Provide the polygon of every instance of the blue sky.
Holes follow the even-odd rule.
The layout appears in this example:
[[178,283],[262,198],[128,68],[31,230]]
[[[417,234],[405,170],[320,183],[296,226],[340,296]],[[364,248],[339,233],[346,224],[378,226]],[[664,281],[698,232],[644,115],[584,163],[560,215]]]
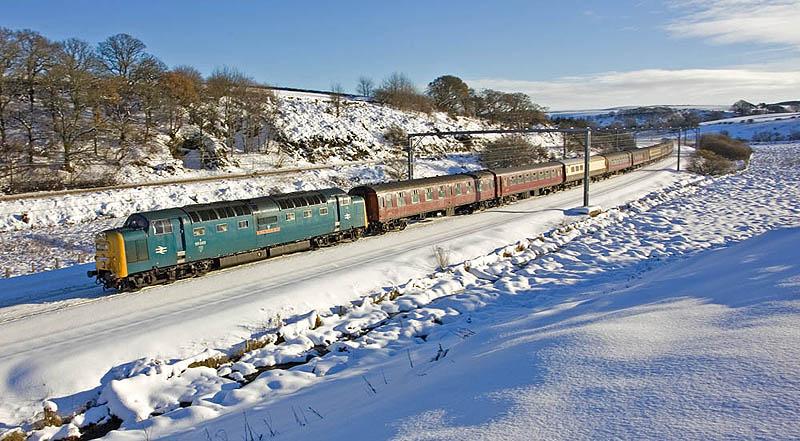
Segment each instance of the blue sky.
[[379,80],[394,71],[404,72],[422,87],[439,74],[459,75],[475,88],[489,87],[530,93],[536,102],[555,109],[670,103],[675,104],[728,104],[741,97],[758,101],[800,99],[800,1],[794,0],[650,0],[605,2],[593,1],[412,1],[400,2],[326,1],[293,2],[283,1],[40,1],[0,0],[0,27],[34,29],[55,40],[76,37],[95,43],[122,31],[145,41],[149,51],[171,66],[188,63],[206,73],[223,64],[236,67],[259,81],[282,86],[328,89],[336,82],[351,90],[361,74]]

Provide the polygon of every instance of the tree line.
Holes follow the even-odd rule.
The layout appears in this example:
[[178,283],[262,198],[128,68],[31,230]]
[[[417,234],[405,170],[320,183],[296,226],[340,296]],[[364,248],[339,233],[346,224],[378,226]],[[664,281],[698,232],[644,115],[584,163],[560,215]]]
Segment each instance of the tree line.
[[[141,40],[124,33],[113,35],[96,44],[73,38],[62,41],[53,41],[33,30],[13,30],[0,27],[0,162],[20,164],[58,163],[64,171],[73,171],[78,161],[98,159],[117,164],[129,157],[137,146],[147,148],[158,138],[177,155],[185,147],[196,148],[207,141],[206,134],[222,142],[229,152],[236,146],[260,145],[274,124],[278,100],[273,92],[238,70],[228,67],[219,68],[206,77],[192,66],[168,67],[148,50]],[[357,81],[357,92],[379,103],[400,109],[425,112],[442,111],[452,115],[482,118],[502,126],[519,128],[547,122],[543,107],[532,102],[528,95],[490,90],[475,91],[457,76],[446,75],[435,78],[422,93],[406,75],[396,72],[377,85],[364,76]],[[338,117],[344,108],[342,86],[332,86],[332,109]],[[187,138],[184,128],[190,125],[195,136]]]
[[143,42],[127,34],[115,34],[96,45],[74,38],[53,42],[35,31],[0,28],[0,152],[5,160],[33,163],[37,157],[59,158],[64,170],[71,171],[76,160],[89,155],[119,161],[127,155],[134,144],[145,146],[159,134],[167,135],[170,148],[177,149],[184,140],[178,135],[187,122],[218,138],[231,148],[238,138],[255,137],[274,115],[275,97],[269,90],[251,87],[257,85],[252,79],[233,68],[220,68],[205,79],[194,67],[180,66],[170,69],[155,56],[147,52]]
[[487,89],[476,91],[468,86],[461,78],[451,75],[443,75],[430,82],[424,92],[419,91],[412,81],[403,73],[392,73],[378,87],[370,78],[364,77],[359,78],[356,90],[358,94],[369,97],[380,103],[389,105],[400,109],[425,112],[440,111],[455,116],[477,117],[511,128],[523,128],[547,122],[546,109],[532,101],[529,95],[522,93],[510,93]]

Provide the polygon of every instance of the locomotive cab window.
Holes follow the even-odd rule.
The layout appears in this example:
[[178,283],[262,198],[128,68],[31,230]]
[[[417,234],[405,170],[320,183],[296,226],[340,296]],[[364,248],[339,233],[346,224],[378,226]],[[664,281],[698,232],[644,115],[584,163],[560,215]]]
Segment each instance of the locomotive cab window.
[[125,221],[124,227],[135,229],[141,229],[146,230],[149,224],[147,220],[144,216],[138,215],[132,215]]
[[196,236],[201,236],[205,235],[205,227],[197,227],[193,229],[193,235]]
[[172,234],[173,230],[172,225],[170,221],[165,219],[157,220],[153,221],[153,226],[154,234],[159,235]]
[[312,216],[312,211],[310,210],[304,210],[303,213],[303,218],[311,218]]
[[216,231],[219,232],[227,232],[228,230],[228,224],[226,223],[222,223],[224,224],[217,224],[216,227]]
[[320,207],[319,210],[319,214],[322,215],[327,215],[328,213],[328,208],[326,207]]
[[295,214],[294,212],[293,212],[286,213],[286,217],[285,215],[286,221],[293,221],[295,218]]
[[238,229],[245,229],[249,227],[249,220],[245,220],[239,220],[238,223]]
[[345,206],[350,204],[350,198],[348,197],[344,197],[340,199],[340,205]]

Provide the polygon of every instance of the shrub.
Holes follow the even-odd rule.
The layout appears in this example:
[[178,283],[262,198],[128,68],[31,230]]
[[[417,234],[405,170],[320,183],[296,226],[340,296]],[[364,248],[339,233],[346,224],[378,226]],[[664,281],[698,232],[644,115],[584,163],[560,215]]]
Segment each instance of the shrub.
[[693,158],[688,167],[690,171],[705,175],[720,175],[730,173],[735,169],[734,163],[731,161],[709,150],[697,150]]
[[434,108],[432,100],[427,96],[419,92],[416,87],[410,79],[404,75],[399,73],[395,73],[386,78],[379,89],[374,90],[374,98],[377,102],[391,106],[401,110],[410,110],[431,113]]
[[737,160],[748,161],[752,154],[752,150],[747,144],[742,141],[731,138],[723,134],[705,134],[700,137],[699,144],[699,149],[709,151],[729,160]]
[[766,142],[781,141],[785,138],[779,133],[771,132],[767,131],[763,131],[754,134],[751,138],[752,142]]
[[407,134],[405,130],[400,126],[395,124],[386,129],[383,134],[384,138],[393,146],[402,146],[406,145],[407,141]]

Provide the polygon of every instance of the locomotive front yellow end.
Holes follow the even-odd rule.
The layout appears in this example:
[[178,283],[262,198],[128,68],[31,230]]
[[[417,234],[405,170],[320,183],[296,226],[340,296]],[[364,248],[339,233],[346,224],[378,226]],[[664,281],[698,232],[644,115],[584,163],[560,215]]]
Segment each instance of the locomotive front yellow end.
[[96,264],[96,270],[87,272],[89,277],[96,277],[99,283],[103,283],[106,287],[114,286],[115,282],[128,276],[128,272],[124,239],[122,234],[117,231],[110,230],[99,233],[95,237],[95,242],[96,254],[95,258]]

